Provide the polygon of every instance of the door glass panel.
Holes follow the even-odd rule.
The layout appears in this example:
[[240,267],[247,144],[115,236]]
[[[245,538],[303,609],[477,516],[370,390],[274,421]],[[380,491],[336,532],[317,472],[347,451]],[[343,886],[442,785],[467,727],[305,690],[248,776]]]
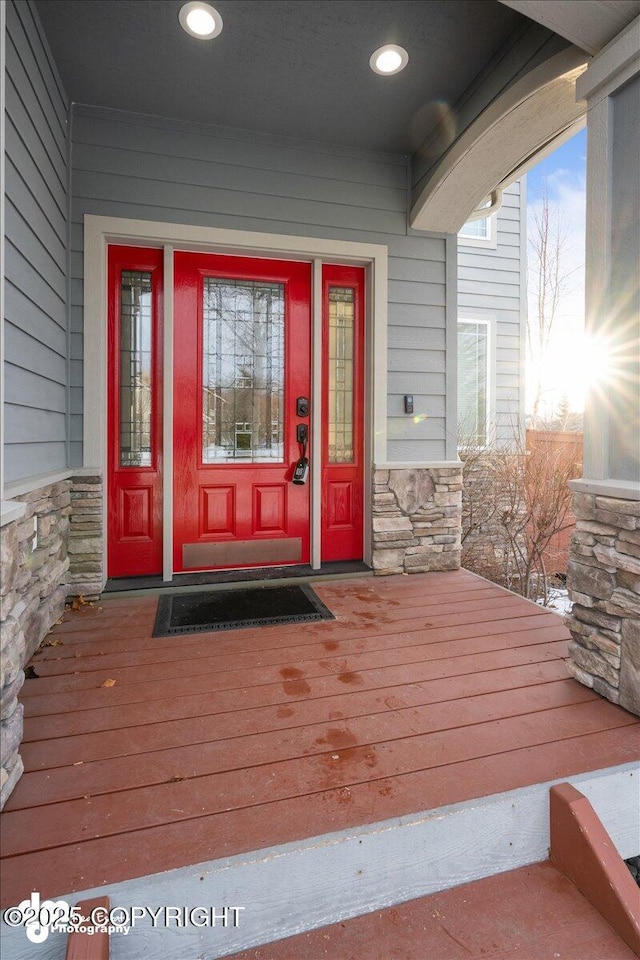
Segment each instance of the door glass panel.
[[152,285],[150,272],[123,271],[121,275],[120,318],[120,467],[143,467],[152,465],[151,433],[152,412],[152,385],[151,380],[152,358]]
[[353,435],[354,344],[355,300],[354,289],[331,286],[329,290],[329,338],[328,361],[329,382],[328,389],[329,440],[328,463],[353,463]]
[[203,292],[203,387],[202,410],[203,432],[202,460],[205,464],[243,461],[250,462],[283,461],[284,330],[284,284],[211,278],[205,278]]

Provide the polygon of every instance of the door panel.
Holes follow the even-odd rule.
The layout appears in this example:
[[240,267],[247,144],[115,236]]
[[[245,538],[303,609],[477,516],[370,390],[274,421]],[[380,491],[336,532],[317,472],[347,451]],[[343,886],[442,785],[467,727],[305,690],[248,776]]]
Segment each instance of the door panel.
[[296,424],[309,422],[309,418],[296,416],[296,398],[310,396],[310,264],[199,254],[175,253],[174,422],[174,567],[175,571],[309,562],[310,485],[293,485],[292,472],[301,451],[296,440]]
[[108,256],[108,532],[108,576],[113,577],[159,574],[162,569],[162,396],[161,382],[162,360],[162,250],[114,246],[110,246]]
[[364,270],[360,268],[328,265],[323,268],[323,406],[322,541],[321,550],[322,561],[361,559],[363,554],[364,403]]

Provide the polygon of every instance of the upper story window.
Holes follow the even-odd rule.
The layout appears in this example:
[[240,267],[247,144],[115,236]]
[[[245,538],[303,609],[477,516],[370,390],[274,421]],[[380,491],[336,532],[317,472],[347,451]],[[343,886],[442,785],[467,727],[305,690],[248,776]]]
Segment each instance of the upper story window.
[[[497,214],[486,217],[466,222],[458,234],[458,240],[461,245],[470,246],[495,248],[497,244]],[[491,205],[489,200],[485,206]]]

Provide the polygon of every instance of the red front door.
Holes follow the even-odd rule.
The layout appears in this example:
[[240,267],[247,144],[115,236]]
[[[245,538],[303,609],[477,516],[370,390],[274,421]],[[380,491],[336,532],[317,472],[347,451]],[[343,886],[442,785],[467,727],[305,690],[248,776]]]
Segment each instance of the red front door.
[[293,484],[293,470],[302,453],[298,438],[299,427],[310,429],[311,368],[310,349],[310,264],[202,254],[176,253],[174,316],[174,571],[183,572],[209,569],[309,563],[311,483]]

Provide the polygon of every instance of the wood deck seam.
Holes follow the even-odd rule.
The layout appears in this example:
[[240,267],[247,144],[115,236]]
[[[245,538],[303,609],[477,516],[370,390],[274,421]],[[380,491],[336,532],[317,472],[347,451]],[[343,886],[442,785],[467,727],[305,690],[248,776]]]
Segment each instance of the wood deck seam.
[[[251,804],[241,804],[225,810],[202,813],[192,816],[185,816],[163,821],[163,825],[192,823],[213,816],[221,816],[233,812],[268,806],[303,797],[312,797],[330,793],[339,794],[344,786],[329,787],[325,787],[302,794],[292,794],[272,800],[266,800]],[[3,855],[2,860],[9,861],[33,854],[48,852],[67,847],[73,847],[87,840],[103,840],[132,835],[160,826],[159,824],[152,823],[121,830],[98,834],[88,837],[77,837],[73,840],[31,848],[27,851],[20,851]],[[349,788],[384,782],[443,768],[447,766],[452,767],[468,763],[470,759],[478,761],[497,756],[503,756],[524,749],[529,749],[530,745],[481,755],[452,763],[436,764],[430,767],[413,769],[393,776],[375,777],[365,780],[349,780]],[[25,810],[40,811],[75,802],[67,799],[33,807],[6,812],[5,817],[21,813]],[[141,789],[155,789],[166,784],[155,784],[148,787],[137,787],[95,795],[99,797],[115,796],[119,793],[126,794]],[[562,737],[543,743],[534,744],[533,746],[544,746],[569,740],[578,740],[602,730],[576,736]],[[627,723],[606,728],[611,731],[638,723],[632,719]],[[192,780],[205,779],[206,777],[186,778]]]
[[[514,648],[509,647],[458,655],[453,657],[437,657],[424,660],[414,660],[395,664],[371,667],[344,666],[333,672],[324,671],[320,673],[304,673],[302,677],[294,679],[317,680],[335,677],[346,672],[362,675],[381,669],[393,669],[397,667],[414,667],[427,664],[438,664],[443,662],[462,660],[469,657],[483,657],[493,653],[499,654]],[[127,677],[117,676],[119,671],[143,669],[138,667],[120,668],[113,670],[103,669],[44,676],[28,682],[36,683],[40,680],[53,680],[80,676],[90,679],[92,674],[107,676],[110,672],[116,675],[115,680],[124,686],[133,687],[145,683],[160,683],[176,679],[185,680],[202,675],[202,670],[198,670],[194,673],[181,673],[179,677],[144,677],[138,680],[131,680]],[[266,686],[279,681],[274,679],[266,683],[247,683],[246,678],[238,677],[237,686],[213,688],[211,693],[218,693],[224,690],[253,688]],[[566,638],[543,643],[526,645],[516,649],[527,650],[538,646],[547,648],[557,644],[567,643]],[[67,693],[100,688],[100,683],[94,688],[87,683],[59,692]],[[475,674],[476,670],[456,672],[451,676],[464,676],[468,671]],[[298,661],[286,666],[296,669],[295,663],[303,663],[307,661]],[[348,659],[343,657],[326,658],[326,659],[343,660]],[[236,668],[236,672],[241,673],[246,672],[243,668]],[[282,682],[296,682],[283,677]],[[258,671],[265,668],[255,667],[249,669]],[[235,671],[225,671],[221,676]],[[212,657],[200,659],[216,659]]]
[[[544,657],[538,660],[529,660],[522,664],[509,664],[482,671],[474,670],[419,680],[411,681],[411,685],[416,685],[444,680],[452,680],[464,677],[495,673],[502,670],[526,666],[544,665],[557,660],[562,660],[567,658],[558,657],[551,659]],[[148,703],[166,700],[166,694],[160,694],[156,697],[122,701],[112,705],[102,704],[98,707],[92,707],[86,709],[103,709],[110,706],[117,707],[129,704]],[[275,702],[279,704],[292,704],[311,699],[320,699],[342,695],[346,691],[340,690],[335,693],[312,697],[304,695],[297,696],[289,696],[285,699]],[[86,695],[100,688],[83,687],[73,690],[62,691],[58,693],[42,693],[38,697],[50,697],[82,694]],[[377,687],[366,688],[370,691],[392,689],[407,686],[407,681],[400,681]],[[282,685],[283,681],[269,681],[268,683],[252,685],[249,689],[260,690],[269,687]],[[140,684],[150,682],[158,685],[173,682],[172,680],[162,679],[153,681],[140,681]],[[172,695],[170,699],[185,699],[195,695],[192,693]],[[130,690],[139,685],[135,683],[124,685],[120,689]],[[219,693],[230,693],[239,688],[224,688],[224,690],[213,691]],[[25,712],[25,716],[54,716],[59,714],[34,714],[30,715]],[[326,674],[312,679],[326,679],[336,674]],[[555,643],[561,643],[565,641],[553,641],[549,644],[543,644],[539,646],[550,646]],[[371,668],[368,672],[384,668]],[[86,710],[71,711],[81,713]],[[32,684],[38,681],[27,681]]]
[[[414,634],[425,634],[425,628],[385,634],[375,634],[373,638],[377,643],[389,638],[407,638],[407,642],[392,644],[383,641],[380,646],[367,646],[367,654],[387,650],[401,650],[413,647],[430,647],[445,643],[460,643],[470,640],[482,640],[492,638],[513,636],[517,634],[530,634],[540,630],[549,631],[560,631],[569,639],[570,633],[561,623],[550,626],[541,626],[534,623],[530,626],[524,624],[515,630],[509,626],[502,630],[495,630],[485,634],[466,634],[460,637],[446,637],[430,640],[424,643],[416,643],[411,639]],[[36,665],[45,663],[67,661],[71,664],[80,659],[98,658],[114,656],[135,656],[147,651],[150,657],[154,651],[154,645],[150,642],[146,646],[124,649],[112,654],[94,653],[81,653],[79,657],[74,651],[74,645],[68,645],[65,651],[58,655],[39,656]],[[291,660],[291,656],[284,656],[285,651],[320,646],[327,642],[317,638],[305,643],[297,643],[284,648],[280,646],[256,648],[248,645],[246,649],[226,650],[219,655],[223,658],[256,654],[266,656],[271,652],[281,654],[282,662]],[[186,649],[182,647],[175,652],[182,654],[174,659],[160,661],[164,663],[180,663],[187,655],[197,659],[207,659],[206,653],[200,657],[195,655],[198,649],[206,650],[217,637],[206,633],[207,639],[196,642]],[[364,642],[372,639],[371,635],[361,637],[357,636],[336,640],[332,638],[331,642],[339,644],[352,644]],[[350,655],[355,656],[362,654],[363,650],[355,650]],[[46,674],[46,676],[58,676],[61,674]],[[323,658],[327,653],[319,651]],[[313,658],[304,658],[304,663]],[[97,645],[99,641],[91,641]],[[110,642],[106,639],[102,643]],[[45,648],[45,652],[51,648]]]
[[[159,663],[165,664],[184,663],[180,657],[174,660],[150,660],[125,666],[109,664],[107,656],[99,658],[100,667],[96,664],[94,669],[42,673],[37,679],[45,679],[98,673],[102,673],[106,670],[139,669]],[[367,657],[372,654],[399,651],[423,650],[427,647],[440,646],[440,642],[427,645],[409,645],[386,647],[350,652],[319,655],[323,663],[351,658]],[[447,656],[437,656],[424,659],[398,661],[392,665],[432,662],[436,663],[442,660],[454,660],[473,655],[493,653],[506,649],[514,649],[514,644],[507,647],[488,647],[480,651],[475,651],[458,653],[447,651]],[[277,662],[261,663],[244,667],[223,667],[216,670],[216,674],[219,676],[242,669],[265,669],[292,666],[291,658],[284,657]],[[312,664],[319,661],[318,655],[308,659],[293,659],[293,664]],[[540,641],[533,638],[531,643],[518,644],[516,648],[521,649],[539,645]],[[569,641],[570,637],[567,631],[566,636],[561,636],[545,642]],[[190,657],[192,661],[211,659],[206,657]],[[307,674],[308,677],[321,676],[326,674]],[[66,658],[77,665],[78,661],[74,658]],[[378,666],[364,669],[378,669]],[[470,637],[463,640],[477,639]],[[331,674],[327,667],[327,675]],[[451,643],[456,641],[441,641]]]
[[[385,707],[379,710],[368,710],[363,713],[345,714],[339,718],[339,723],[365,716],[374,716],[398,709],[412,709],[449,702],[466,701],[471,697],[490,696],[511,690],[531,689],[532,687],[554,685],[574,682],[567,674],[567,677],[542,680],[536,683],[524,682],[519,685],[500,687],[484,693],[464,694],[412,704],[408,707],[394,708]],[[30,720],[39,720],[44,717],[67,716],[67,712],[53,714],[40,715],[25,719],[25,733],[22,743],[44,742],[60,739],[72,739],[77,736],[84,737],[103,732],[110,732],[115,729],[111,726],[103,730],[92,730],[88,732],[57,734],[47,738],[41,734],[31,739],[27,728]],[[211,713],[197,712],[198,719],[226,716],[236,713],[245,715],[255,710],[271,709],[292,702],[287,700],[249,708],[234,708],[227,710],[218,710]],[[187,721],[194,718],[188,717],[166,718],[135,722],[125,724],[127,730],[152,726],[162,726],[167,723]],[[585,700],[598,700],[599,696],[589,688],[585,688]],[[318,698],[312,702],[316,703],[346,695],[340,693]],[[79,710],[74,713],[88,713],[90,710]],[[297,727],[281,727],[287,730],[297,729]],[[312,724],[299,724],[301,728]],[[100,706],[94,709],[106,709]]]
[[[492,757],[505,756],[518,750],[529,749],[533,746],[540,747],[567,741],[578,740],[597,732],[602,732],[603,728],[584,734],[572,734],[511,748],[504,750],[493,750],[488,753],[482,753],[453,762],[439,762],[390,775],[368,777],[364,779],[349,779],[349,787],[392,781],[405,776],[418,774],[475,761],[481,761]],[[225,770],[189,777],[181,778],[181,782],[205,780],[240,770],[259,770],[263,767],[275,766],[281,763],[291,764],[308,758],[313,759],[331,755],[336,752],[336,748],[330,748],[319,753],[261,763],[245,764],[240,768]],[[326,786],[303,793],[290,794],[273,801],[261,801],[251,804],[239,804],[229,809],[240,810],[263,806],[269,803],[297,797],[311,797],[326,793],[328,789],[339,791],[345,788],[341,785],[331,788]],[[130,787],[124,789],[108,790],[91,795],[91,799],[127,794],[139,790],[154,790],[169,783],[165,780],[152,783]],[[5,811],[5,819],[26,811],[43,810],[75,802],[85,797],[77,797],[51,801],[44,804]],[[349,747],[338,751],[344,754],[357,749],[370,749],[387,745],[392,745],[398,741],[392,739]],[[622,729],[639,724],[637,720],[629,714],[629,719],[624,722],[611,724],[603,729],[610,731]],[[148,824],[141,827],[104,834],[98,834],[97,837],[117,836],[136,832],[154,825]],[[200,814],[196,816],[179,817],[167,822],[187,822],[202,818]],[[408,740],[431,735],[430,731],[428,734],[415,734],[399,739]],[[45,846],[37,849],[48,850],[70,844],[64,843]],[[497,723],[501,721],[487,721],[473,726],[483,726]],[[4,858],[25,855],[25,853],[5,854]],[[73,842],[78,843],[84,838],[79,837]],[[210,813],[205,815],[214,815],[215,811]],[[442,733],[447,731],[433,731]],[[230,811],[216,811],[222,813]]]
[[[211,739],[190,740],[175,746],[163,748],[156,747],[134,753],[118,754],[111,757],[83,757],[82,763],[86,764],[108,760],[138,758],[148,754],[170,750],[179,750],[183,747],[210,744],[221,744],[249,738],[256,739],[276,733],[286,733],[292,735],[309,727],[325,728],[332,724],[346,726],[347,722],[389,714],[399,717],[415,712],[420,706],[412,705],[404,707],[395,707],[362,714],[342,717],[334,720],[319,720],[282,727],[277,730],[253,731]],[[525,716],[534,717],[551,709],[569,709],[578,707],[598,700],[598,695],[586,689],[583,699],[569,702],[565,704],[553,704],[537,710],[522,709],[516,712],[510,712],[485,720],[478,719],[460,723],[418,731],[380,740],[353,743],[352,747],[365,746],[369,747],[442,732],[451,732],[488,723]],[[30,768],[25,759],[25,775],[74,766],[73,762],[66,761],[59,764]],[[94,735],[81,733],[50,739],[55,740],[83,740]],[[492,699],[496,693],[491,692],[464,698],[466,702],[482,698]],[[165,727],[168,722],[189,723],[188,719],[176,721],[160,721],[142,726]],[[320,756],[328,750],[306,755]],[[438,705],[429,703],[421,706],[429,707]],[[530,685],[527,689],[532,690],[538,685]],[[565,683],[572,683],[569,678]],[[559,684],[565,681],[554,681]]]

